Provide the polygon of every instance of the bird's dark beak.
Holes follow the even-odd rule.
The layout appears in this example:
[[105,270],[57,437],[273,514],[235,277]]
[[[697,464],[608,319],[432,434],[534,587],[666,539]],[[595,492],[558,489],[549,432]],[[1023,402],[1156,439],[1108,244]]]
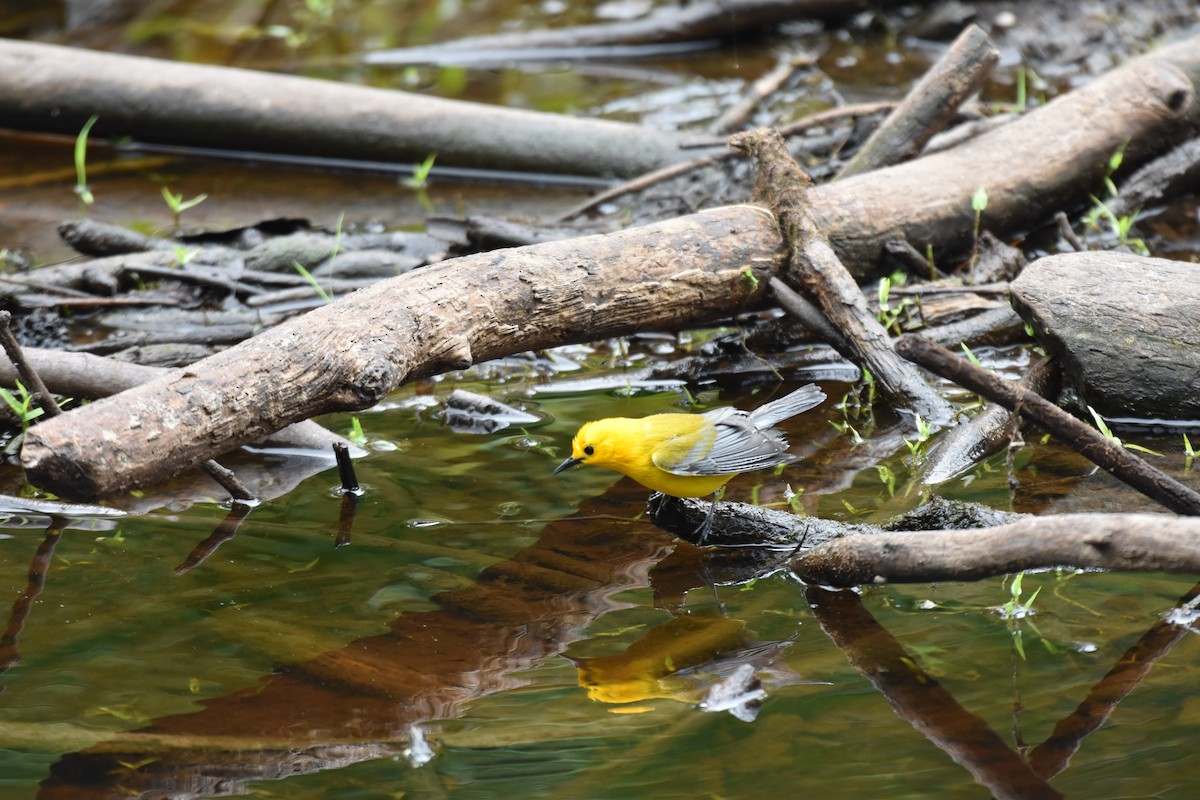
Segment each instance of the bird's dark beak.
[[583,459],[579,458],[570,457],[565,460],[554,470],[553,474],[558,474],[579,464],[582,463]]

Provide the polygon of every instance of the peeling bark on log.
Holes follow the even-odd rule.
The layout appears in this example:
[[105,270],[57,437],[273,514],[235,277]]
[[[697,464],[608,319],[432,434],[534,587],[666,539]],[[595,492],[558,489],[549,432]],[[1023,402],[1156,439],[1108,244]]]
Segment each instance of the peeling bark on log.
[[1192,264],[1115,252],[1082,252],[1045,257],[1031,264],[1010,286],[1012,302],[1019,314],[1032,325],[1038,338],[1060,362],[1066,379],[1084,400],[1105,416],[1200,420],[1200,270]]
[[[764,211],[728,208],[616,233],[476,255],[421,269],[363,290],[166,377],[63,416],[32,428],[27,434],[21,458],[30,481],[66,498],[93,498],[160,481],[216,454],[315,414],[369,408],[405,381],[520,351],[653,329],[671,329],[738,310],[754,301],[783,256],[774,220]],[[754,269],[756,282],[746,278],[747,269]]]
[[1071,514],[1048,517],[1035,517],[985,530],[855,535],[824,544],[794,559],[792,569],[806,582],[842,587],[871,583],[979,580],[990,576],[1058,566],[1184,573],[1200,573],[1200,520],[1153,514]]
[[0,120],[5,126],[75,135],[93,113],[99,116],[93,136],[132,136],[135,141],[378,161],[418,162],[437,151],[439,164],[554,173],[631,176],[694,156],[677,148],[687,137],[627,124],[504,108],[312,79],[90,51],[29,42],[0,40]]

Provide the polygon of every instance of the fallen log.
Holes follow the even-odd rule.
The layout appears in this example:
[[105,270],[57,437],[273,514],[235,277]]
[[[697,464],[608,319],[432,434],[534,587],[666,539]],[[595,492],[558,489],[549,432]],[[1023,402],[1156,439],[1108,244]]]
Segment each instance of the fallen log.
[[1101,185],[1111,155],[1127,143],[1125,166],[1132,168],[1188,139],[1200,126],[1200,109],[1195,88],[1200,79],[1200,36],[1194,36],[1139,58],[1003,126],[949,149],[884,169],[819,186],[812,192],[813,213],[844,262],[860,277],[882,272],[882,251],[888,240],[905,239],[922,253],[930,244],[941,263],[971,251],[975,218],[970,198],[982,185],[990,198],[982,225],[1003,238],[1043,224],[1054,212],[1079,206]]
[[1080,252],[1046,257],[1032,263],[1009,287],[1014,308],[1033,327],[1038,340],[1060,361],[1064,377],[1085,402],[1105,416],[1193,420],[1200,419],[1200,286],[1194,264],[1117,252]]
[[92,114],[100,117],[92,133],[98,137],[130,136],[134,141],[347,159],[418,163],[436,151],[438,164],[578,175],[631,176],[694,156],[678,149],[687,137],[629,124],[489,106],[402,92],[240,69],[181,63],[0,38],[0,123],[7,127],[75,135]]
[[842,587],[872,583],[954,581],[974,580],[1040,568],[1067,567],[1186,573],[1200,573],[1200,520],[1157,514],[1070,514],[1054,516],[1032,517],[989,529],[966,531],[908,532],[849,536],[819,546],[793,559],[792,570],[805,582]]

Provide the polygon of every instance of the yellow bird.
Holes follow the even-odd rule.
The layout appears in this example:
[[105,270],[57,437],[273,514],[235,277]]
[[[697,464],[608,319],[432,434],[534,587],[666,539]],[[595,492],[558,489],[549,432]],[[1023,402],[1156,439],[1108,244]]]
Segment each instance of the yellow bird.
[[555,469],[556,474],[582,463],[610,468],[627,475],[649,489],[676,497],[701,497],[713,494],[713,502],[699,536],[702,544],[710,528],[719,490],[737,473],[793,462],[798,457],[786,451],[788,445],[774,425],[819,405],[827,397],[817,386],[810,384],[750,412],[730,407],[715,409],[702,414],[664,413],[641,418],[608,418],[585,423],[573,439],[572,454]]

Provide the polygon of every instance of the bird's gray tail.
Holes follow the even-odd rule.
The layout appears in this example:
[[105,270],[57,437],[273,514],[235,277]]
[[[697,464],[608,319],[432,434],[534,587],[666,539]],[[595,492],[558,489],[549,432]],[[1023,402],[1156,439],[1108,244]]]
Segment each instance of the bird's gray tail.
[[783,397],[763,405],[749,414],[750,421],[761,430],[765,430],[786,419],[790,418],[817,406],[827,398],[824,392],[814,384],[808,384]]

